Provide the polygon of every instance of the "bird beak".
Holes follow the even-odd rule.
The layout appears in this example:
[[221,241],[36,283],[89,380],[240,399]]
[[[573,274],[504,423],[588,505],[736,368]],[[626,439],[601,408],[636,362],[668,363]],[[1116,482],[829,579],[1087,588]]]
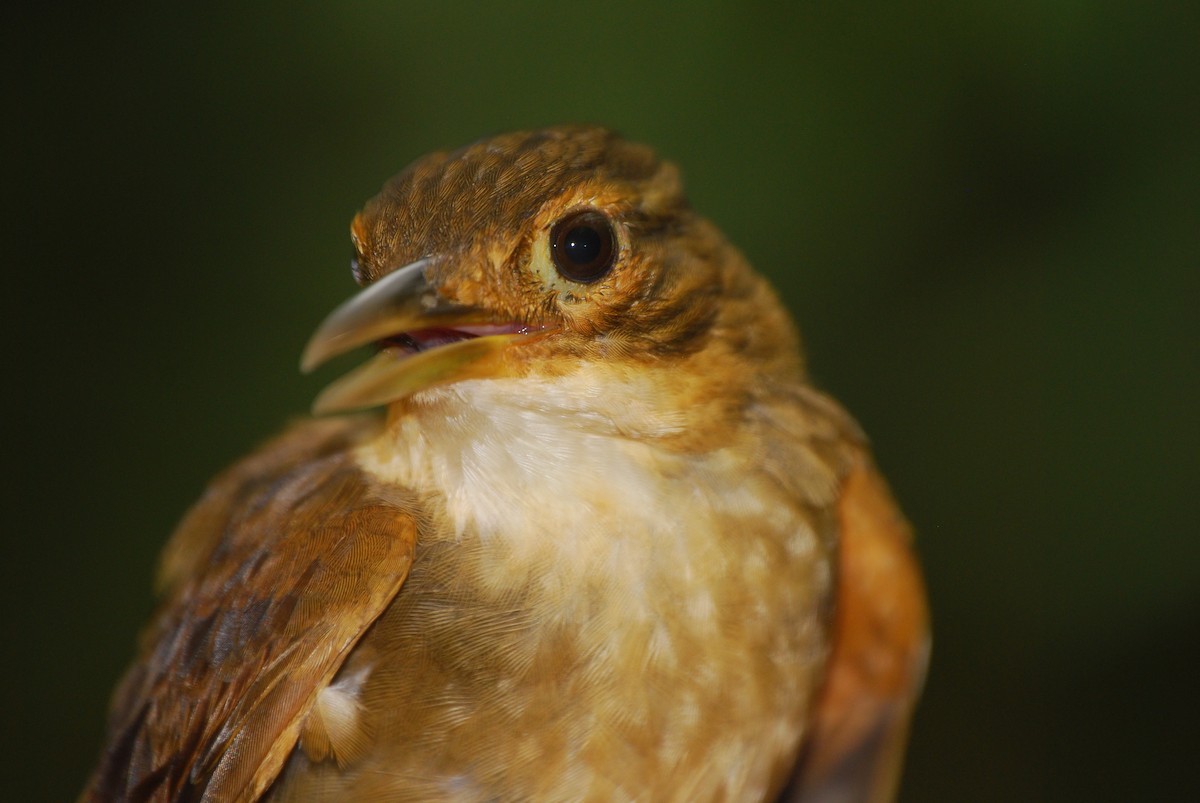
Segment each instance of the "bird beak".
[[313,403],[313,412],[318,415],[379,406],[406,397],[419,390],[466,379],[498,376],[502,369],[501,354],[513,343],[539,335],[541,328],[513,323],[495,322],[485,311],[443,299],[426,277],[433,260],[427,258],[399,268],[358,293],[333,311],[314,332],[303,352],[301,370],[307,373],[336,356],[371,343],[381,343],[384,349],[364,364],[327,386]]

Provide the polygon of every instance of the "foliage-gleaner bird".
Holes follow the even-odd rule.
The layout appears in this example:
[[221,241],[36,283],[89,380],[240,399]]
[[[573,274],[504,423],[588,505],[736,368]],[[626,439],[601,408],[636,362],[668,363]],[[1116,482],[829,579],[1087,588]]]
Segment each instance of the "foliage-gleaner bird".
[[370,343],[379,353],[323,392],[314,407],[323,415],[383,406],[385,413],[326,416],[297,425],[218,477],[182,521],[166,548],[157,580],[163,601],[114,697],[105,747],[83,801],[670,800],[887,800],[893,798],[910,717],[924,672],[929,637],[924,593],[908,532],[853,420],[807,381],[795,328],[772,290],[715,228],[686,205],[676,168],[601,128],[563,127],[501,136],[421,159],[390,181],[353,221],[354,276],[365,288],[322,323],[303,355],[305,369]]

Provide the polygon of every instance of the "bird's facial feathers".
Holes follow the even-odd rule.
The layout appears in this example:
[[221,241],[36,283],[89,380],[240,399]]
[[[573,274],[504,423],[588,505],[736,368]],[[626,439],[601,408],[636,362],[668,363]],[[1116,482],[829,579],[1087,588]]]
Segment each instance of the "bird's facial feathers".
[[317,402],[318,412],[330,412],[401,401],[421,391],[466,379],[564,375],[585,361],[610,363],[616,370],[692,361],[695,372],[712,376],[725,389],[749,379],[736,363],[739,352],[755,350],[753,364],[788,373],[799,371],[791,325],[771,292],[719,233],[686,205],[676,169],[642,146],[627,143],[601,128],[567,127],[503,136],[419,160],[387,184],[352,222],[355,277],[368,287],[329,317],[310,342],[305,358],[306,369],[353,347],[376,342],[383,350],[369,363],[327,389]]

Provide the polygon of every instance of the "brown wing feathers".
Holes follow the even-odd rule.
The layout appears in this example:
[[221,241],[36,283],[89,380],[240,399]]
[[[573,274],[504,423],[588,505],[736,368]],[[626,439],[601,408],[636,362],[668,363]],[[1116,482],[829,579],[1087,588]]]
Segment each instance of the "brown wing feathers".
[[417,531],[404,499],[388,498],[353,466],[345,451],[364,426],[361,422],[325,422],[294,429],[219,479],[181,525],[165,555],[163,578],[167,595],[157,619],[144,637],[143,653],[116,695],[110,723],[110,752],[104,757],[84,797],[90,801],[253,800],[271,784],[297,740],[305,716],[360,636],[399,590],[411,564]]

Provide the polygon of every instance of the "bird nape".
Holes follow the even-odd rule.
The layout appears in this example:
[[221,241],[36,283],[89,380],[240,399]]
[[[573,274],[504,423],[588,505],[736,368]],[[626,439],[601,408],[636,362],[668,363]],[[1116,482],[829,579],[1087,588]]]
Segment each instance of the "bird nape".
[[500,136],[419,160],[385,185],[353,221],[354,277],[365,288],[326,318],[303,353],[306,370],[363,345],[376,354],[322,392],[314,408],[323,416],[298,424],[216,478],[171,536],[159,570],[160,607],[143,635],[139,654],[114,695],[105,746],[83,801],[612,800],[889,800],[894,796],[910,717],[929,650],[925,598],[908,531],[852,419],[807,380],[794,325],[771,289],[714,226],[685,203],[678,172],[648,149],[595,127],[561,127]]

